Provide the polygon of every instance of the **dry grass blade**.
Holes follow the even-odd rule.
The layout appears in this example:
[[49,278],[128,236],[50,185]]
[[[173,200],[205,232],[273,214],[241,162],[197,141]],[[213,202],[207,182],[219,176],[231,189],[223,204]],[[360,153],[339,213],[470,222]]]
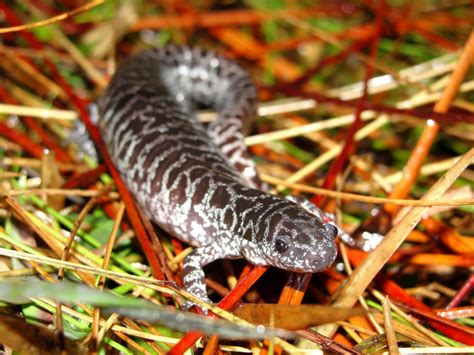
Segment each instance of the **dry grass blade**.
[[386,296],[382,303],[383,307],[384,320],[385,332],[389,349],[389,355],[396,355],[400,354],[397,343],[396,335],[393,327],[392,322],[390,303],[388,296]]
[[0,34],[16,32],[21,31],[28,30],[39,27],[44,26],[57,22],[61,21],[97,6],[105,2],[105,0],[94,0],[73,10],[53,17],[48,19],[29,24],[24,25],[0,28]]
[[427,207],[436,206],[455,206],[470,205],[474,204],[474,199],[442,200],[424,200],[426,199],[419,200],[397,199],[375,197],[362,195],[358,194],[339,192],[321,188],[318,188],[302,184],[291,183],[265,174],[260,174],[263,181],[276,185],[280,185],[289,188],[295,189],[300,191],[312,193],[335,198],[362,202],[376,204],[392,203],[392,204],[408,206],[423,206]]
[[[41,160],[37,159],[30,158],[10,157],[4,157],[0,162],[4,166],[17,166],[31,168],[41,168]],[[64,163],[56,163],[61,171],[66,171],[83,172],[89,169],[84,165]]]
[[[455,67],[455,61],[456,53],[451,53],[427,62],[418,64],[412,67],[406,68],[399,71],[398,76],[404,79],[408,79],[412,82],[417,82],[449,72]],[[363,86],[363,82],[358,82],[341,87],[328,90],[328,95],[334,97],[339,97],[344,100],[350,100],[358,98],[362,96]],[[370,94],[380,93],[381,92],[392,89],[400,85],[400,83],[391,76],[387,75],[380,76],[371,78],[368,82],[368,90]]]
[[[113,227],[108,240],[105,253],[103,260],[102,267],[104,269],[108,269],[111,255],[115,242],[117,235],[125,210],[125,206],[123,202],[121,202],[114,222]],[[94,309],[94,319],[92,327],[92,332],[91,337],[97,339],[97,345],[99,345],[99,340],[102,339],[98,337],[99,327],[100,313],[100,309]],[[106,279],[103,276],[98,279],[98,289],[104,289]]]
[[103,191],[93,190],[69,189],[62,189],[42,188],[39,189],[34,189],[12,190],[0,191],[0,197],[12,197],[26,195],[36,195],[59,196],[72,196],[91,197],[95,197],[102,196],[111,199],[116,199],[120,196],[116,193],[112,192],[104,194]]
[[[405,335],[413,338],[414,339],[413,335],[417,335],[419,337],[426,337],[427,339],[422,341],[422,343],[429,345],[447,346],[448,344],[437,336],[434,332],[430,330],[425,327],[416,319],[410,315],[406,313],[397,306],[391,302],[389,304],[390,308],[400,316],[412,326],[408,328],[410,333],[405,333]],[[372,290],[373,294],[378,300],[382,302],[385,298],[381,293],[375,290]]]
[[[53,26],[52,30],[53,36],[53,40],[59,44],[60,46],[64,48],[66,52],[70,54],[71,58],[75,60],[88,76],[99,88],[103,89],[107,86],[107,81],[104,77],[89,61],[76,46],[73,42],[69,40],[67,36],[61,31]],[[34,5],[30,7],[30,11],[41,18],[43,15],[42,11]],[[90,3],[83,6],[88,8],[84,10],[103,4],[104,0],[100,1],[93,1]]]
[[127,274],[123,272],[119,272],[101,269],[96,266],[92,266],[81,264],[74,262],[61,261],[61,260],[39,255],[33,255],[28,253],[15,251],[7,249],[0,248],[0,255],[19,259],[27,261],[34,261],[39,263],[56,267],[62,267],[69,270],[76,271],[82,271],[92,275],[103,276],[120,283],[126,282],[135,284],[141,286],[145,286],[153,290],[165,293],[172,294],[178,293],[179,289],[174,288],[170,283],[151,278],[143,277]]
[[270,325],[279,328],[294,330],[301,329],[305,329],[313,326],[340,321],[358,315],[365,313],[364,309],[356,308],[339,308],[330,306],[310,305],[296,305],[274,304],[250,304],[246,303],[239,306],[233,313],[239,317],[251,323],[256,324]]
[[[436,162],[423,165],[420,170],[420,176],[427,176],[438,173],[443,172],[449,169],[455,162],[459,160],[459,156],[458,156]],[[401,180],[403,173],[400,171],[395,173],[388,176],[384,177],[384,180],[390,184],[394,184]]]
[[[335,299],[332,304],[341,307],[351,307],[357,302],[358,298],[364,291],[376,275],[402,243],[408,234],[418,223],[429,207],[412,207],[409,211],[400,221],[400,222],[389,231],[379,246],[371,253],[364,260],[354,271],[338,291]],[[474,155],[474,149],[472,149],[467,153],[438,180],[423,197],[422,199],[436,199],[441,197],[464,170],[468,165],[473,163]],[[333,325],[327,328],[327,334],[334,334],[338,325]]]
[[77,119],[77,113],[68,110],[50,109],[31,107],[16,105],[5,104],[1,103],[0,106],[0,114],[10,114],[14,115],[35,117],[43,119],[72,120]]
[[[276,140],[288,138],[310,133],[316,132],[321,130],[333,128],[351,124],[354,120],[354,115],[350,114],[318,122],[312,123],[302,126],[285,129],[278,131],[251,136],[245,138],[245,142],[247,146],[265,143]],[[370,120],[376,118],[376,112],[368,110],[361,113],[361,118],[364,120]]]

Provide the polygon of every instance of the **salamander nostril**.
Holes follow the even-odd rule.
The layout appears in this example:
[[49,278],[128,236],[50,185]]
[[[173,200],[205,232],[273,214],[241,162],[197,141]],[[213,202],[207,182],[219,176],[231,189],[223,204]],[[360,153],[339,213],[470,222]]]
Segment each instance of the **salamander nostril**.
[[337,227],[331,224],[325,224],[324,226],[329,235],[333,238],[336,238],[339,232]]

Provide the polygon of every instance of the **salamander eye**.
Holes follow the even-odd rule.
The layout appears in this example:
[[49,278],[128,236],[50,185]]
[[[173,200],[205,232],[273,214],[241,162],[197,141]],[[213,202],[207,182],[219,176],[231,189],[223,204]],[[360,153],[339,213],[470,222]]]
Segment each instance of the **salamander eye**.
[[324,226],[329,235],[333,238],[336,238],[339,232],[337,227],[331,224],[325,224]]
[[290,247],[289,239],[286,237],[281,237],[277,238],[274,245],[275,249],[277,252],[282,254],[286,252]]

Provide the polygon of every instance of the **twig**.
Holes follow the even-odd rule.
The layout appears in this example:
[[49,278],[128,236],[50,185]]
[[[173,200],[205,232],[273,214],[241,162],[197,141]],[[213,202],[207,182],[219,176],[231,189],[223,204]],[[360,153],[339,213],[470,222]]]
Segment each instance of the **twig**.
[[309,186],[304,184],[292,183],[264,174],[259,174],[262,180],[269,183],[306,192],[323,195],[329,197],[376,204],[392,203],[392,204],[408,206],[423,206],[427,207],[436,206],[455,206],[470,205],[474,204],[474,199],[437,200],[426,200],[424,199],[420,200],[398,199],[385,198],[361,195],[362,194],[347,193]]
[[0,191],[0,197],[12,196],[33,195],[38,195],[61,196],[72,196],[93,197],[97,196],[102,195],[110,199],[116,199],[120,196],[115,192],[110,192],[105,194],[100,191],[94,190],[67,189],[40,188],[36,189],[32,189],[12,190]]
[[22,116],[28,116],[35,117],[43,119],[71,120],[77,119],[77,114],[73,111],[68,110],[50,109],[31,107],[18,105],[0,104],[0,114],[6,114]]
[[9,27],[0,28],[0,34],[16,32],[20,31],[29,30],[39,27],[52,24],[66,19],[73,16],[97,6],[105,2],[105,0],[93,0],[75,9],[47,19],[24,25],[13,26]]
[[[408,195],[419,174],[423,162],[428,154],[431,147],[438,133],[440,126],[435,120],[428,119],[422,133],[403,171],[403,177],[395,187],[390,195],[393,198],[403,198]],[[434,107],[434,111],[440,113],[446,113],[450,104],[454,98],[459,87],[474,58],[474,29],[470,34],[463,51],[453,72],[450,80],[439,100]],[[386,211],[393,215],[399,211],[399,207],[394,205],[389,204],[384,207]]]
[[469,278],[468,279],[446,307],[446,309],[449,309],[455,307],[467,296],[474,286],[474,274],[471,274]]
[[[410,323],[413,327],[433,342],[433,345],[447,346],[448,344],[441,339],[432,331],[423,326],[417,319],[410,315],[405,312],[392,302],[389,302],[389,306],[392,310],[406,321]],[[376,290],[372,290],[373,295],[382,303],[385,298],[380,292]]]
[[[116,238],[125,210],[125,206],[122,201],[119,205],[115,220],[113,226],[112,230],[108,239],[107,245],[103,259],[102,269],[108,269],[111,256],[112,250],[114,246]],[[100,308],[95,308],[94,310],[92,326],[91,327],[91,337],[97,339],[97,346],[102,339],[98,336],[99,328],[100,312]],[[105,277],[103,276],[98,279],[97,287],[102,290],[105,284]]]
[[391,313],[390,301],[387,295],[382,302],[384,319],[385,333],[389,350],[389,355],[398,355],[399,353],[395,332],[393,328]]
[[140,31],[144,29],[150,29],[154,30],[174,28],[200,28],[241,25],[248,24],[257,24],[261,22],[273,19],[287,18],[288,14],[299,18],[311,16],[312,17],[322,13],[318,7],[308,8],[290,8],[282,10],[268,11],[244,10],[234,10],[206,12],[181,14],[174,16],[169,15],[165,16],[144,17],[140,19],[132,26],[131,31]]

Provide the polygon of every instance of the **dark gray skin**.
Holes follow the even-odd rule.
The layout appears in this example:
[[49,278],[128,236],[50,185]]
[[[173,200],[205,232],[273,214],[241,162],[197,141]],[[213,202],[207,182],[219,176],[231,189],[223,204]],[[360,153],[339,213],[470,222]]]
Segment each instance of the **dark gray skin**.
[[[184,284],[189,291],[201,299],[208,301],[204,278],[203,266],[217,259],[243,257],[254,265],[267,265],[298,272],[316,272],[329,268],[338,253],[334,242],[339,229],[330,223],[323,223],[318,216],[288,199],[260,191],[263,186],[249,157],[243,142],[244,133],[255,114],[256,90],[247,73],[236,64],[211,52],[185,47],[169,47],[145,52],[129,59],[120,66],[99,102],[99,126],[112,158],[130,190],[151,219],[170,234],[196,247],[184,261]],[[220,117],[206,128],[195,119],[197,106],[207,106],[217,111]]]

